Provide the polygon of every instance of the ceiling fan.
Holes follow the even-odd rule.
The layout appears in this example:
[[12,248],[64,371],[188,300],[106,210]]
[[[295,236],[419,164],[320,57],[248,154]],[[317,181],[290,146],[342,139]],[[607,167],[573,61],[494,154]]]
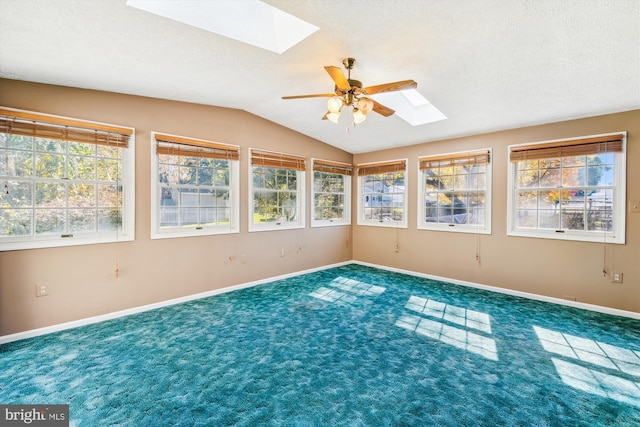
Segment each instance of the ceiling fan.
[[351,79],[350,73],[356,61],[354,58],[345,58],[342,62],[347,72],[347,78],[339,67],[329,66],[324,67],[335,83],[334,93],[287,96],[283,96],[282,99],[297,99],[302,98],[325,97],[330,98],[327,103],[329,111],[322,117],[323,121],[327,119],[337,124],[343,106],[351,106],[353,109],[353,121],[355,125],[363,122],[368,114],[373,111],[386,117],[393,115],[396,111],[367,97],[367,95],[372,95],[380,93],[417,88],[417,83],[412,80],[406,80],[366,87],[363,87],[359,80]]

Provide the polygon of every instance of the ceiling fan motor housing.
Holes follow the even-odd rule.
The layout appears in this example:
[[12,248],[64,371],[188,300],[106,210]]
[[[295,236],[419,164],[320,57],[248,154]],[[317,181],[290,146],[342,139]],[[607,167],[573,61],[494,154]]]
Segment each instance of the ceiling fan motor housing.
[[337,95],[342,96],[348,94],[355,95],[359,95],[364,92],[362,88],[362,82],[358,80],[352,79],[346,79],[350,86],[350,90],[346,91],[340,88],[336,85],[334,86],[334,90]]

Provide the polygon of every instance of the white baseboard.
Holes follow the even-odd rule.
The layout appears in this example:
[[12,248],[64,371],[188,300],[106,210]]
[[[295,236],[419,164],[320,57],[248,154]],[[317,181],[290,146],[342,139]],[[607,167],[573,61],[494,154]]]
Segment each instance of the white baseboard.
[[147,311],[178,304],[246,288],[260,285],[305,274],[311,273],[345,265],[352,264],[351,260],[346,262],[338,263],[325,266],[272,277],[213,290],[150,304],[90,317],[30,330],[2,336],[0,336],[0,344],[2,344],[52,333],[122,317]]
[[356,264],[409,275],[424,278],[441,281],[458,285],[476,288],[494,292],[535,300],[573,307],[602,313],[612,315],[631,318],[640,320],[640,313],[636,312],[622,310],[590,304],[584,303],[519,291],[476,283],[427,274],[380,265],[358,261],[351,261]]
[[276,276],[205,292],[186,296],[105,314],[21,332],[8,335],[0,336],[0,344],[16,341],[96,323],[186,302],[237,290],[260,285],[280,280],[351,264],[356,264],[428,279],[432,279],[464,286],[546,302],[558,304],[607,314],[636,319],[640,319],[640,313],[616,309],[572,301],[502,288],[422,273],[353,260],[287,274]]

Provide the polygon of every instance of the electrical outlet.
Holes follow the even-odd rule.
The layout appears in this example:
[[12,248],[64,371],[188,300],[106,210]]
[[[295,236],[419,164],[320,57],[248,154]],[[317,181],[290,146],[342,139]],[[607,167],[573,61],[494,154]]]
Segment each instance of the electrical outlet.
[[39,297],[48,296],[48,289],[46,284],[36,284],[36,297]]
[[240,257],[240,263],[242,264],[246,264],[247,262],[247,255],[245,254],[241,254]]
[[285,257],[286,253],[285,249],[281,249],[280,251],[280,255],[281,257]]
[[615,283],[622,283],[623,281],[623,273],[613,273],[612,276],[612,282]]

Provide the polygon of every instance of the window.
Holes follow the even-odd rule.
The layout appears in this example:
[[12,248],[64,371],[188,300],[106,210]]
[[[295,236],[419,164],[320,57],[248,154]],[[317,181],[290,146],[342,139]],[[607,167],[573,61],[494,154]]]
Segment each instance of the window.
[[566,140],[510,146],[509,200],[508,235],[533,237],[613,243],[625,243],[625,132]]
[[0,109],[0,250],[8,250],[77,245],[134,240],[134,168],[133,129],[5,108]]
[[312,226],[348,225],[351,221],[350,216],[350,199],[352,167],[350,164],[314,159],[313,162],[313,213]]
[[304,227],[304,200],[305,158],[300,156],[251,149],[251,193],[249,220],[249,231],[273,230]]
[[405,184],[406,172],[406,159],[386,162],[357,165],[359,183],[358,216],[358,224],[365,225],[395,227],[407,227],[406,212],[406,188]]
[[184,237],[239,232],[239,147],[210,141],[157,133],[153,133],[155,144],[152,155],[152,238]]
[[454,153],[442,155],[423,157],[419,158],[420,196],[419,194],[418,228],[433,230],[490,234],[491,230],[491,151],[487,149],[477,151]]

